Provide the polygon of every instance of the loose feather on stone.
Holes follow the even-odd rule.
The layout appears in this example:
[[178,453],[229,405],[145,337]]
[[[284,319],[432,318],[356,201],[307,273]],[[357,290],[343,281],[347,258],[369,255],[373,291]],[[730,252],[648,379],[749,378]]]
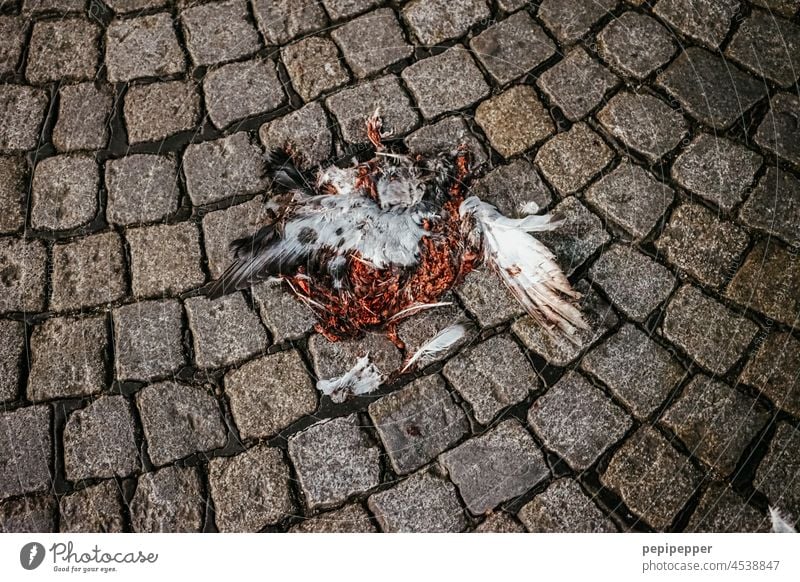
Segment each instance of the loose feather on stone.
[[317,381],[317,389],[323,394],[329,396],[334,403],[342,403],[350,397],[367,394],[377,390],[386,378],[371,360],[368,354],[358,359],[353,367],[343,375],[332,379]]
[[769,507],[769,512],[772,524],[772,533],[797,533],[797,530],[788,522],[788,518],[784,515],[777,508]]
[[439,355],[445,352],[452,347],[465,338],[468,330],[467,326],[463,324],[454,324],[442,330],[438,333],[430,340],[419,348],[406,362],[399,373],[404,373],[410,369],[415,368],[421,368],[430,363],[436,360]]

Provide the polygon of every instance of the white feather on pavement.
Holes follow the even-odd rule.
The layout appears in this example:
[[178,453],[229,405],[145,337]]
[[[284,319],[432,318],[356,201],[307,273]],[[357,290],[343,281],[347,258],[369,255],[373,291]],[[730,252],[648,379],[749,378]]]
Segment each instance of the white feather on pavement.
[[438,333],[430,340],[419,348],[407,361],[400,372],[404,373],[413,367],[421,367],[435,360],[438,355],[446,351],[465,337],[467,332],[467,327],[462,324],[455,324],[445,328]]
[[797,530],[788,522],[788,518],[780,512],[777,508],[769,507],[769,512],[772,523],[772,533],[797,533]]
[[357,396],[374,392],[385,381],[386,377],[370,359],[368,354],[358,359],[353,367],[342,376],[326,380],[318,380],[317,389],[323,394],[329,396],[334,403],[341,403],[351,396]]

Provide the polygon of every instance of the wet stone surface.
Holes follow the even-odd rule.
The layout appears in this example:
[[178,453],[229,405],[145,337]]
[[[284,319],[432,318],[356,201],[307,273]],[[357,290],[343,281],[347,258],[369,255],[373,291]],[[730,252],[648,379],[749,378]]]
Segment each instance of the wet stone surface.
[[599,509],[574,480],[564,478],[554,482],[542,493],[536,496],[520,510],[519,516],[528,531],[534,533],[563,533],[568,532],[601,533],[617,532],[617,528]]

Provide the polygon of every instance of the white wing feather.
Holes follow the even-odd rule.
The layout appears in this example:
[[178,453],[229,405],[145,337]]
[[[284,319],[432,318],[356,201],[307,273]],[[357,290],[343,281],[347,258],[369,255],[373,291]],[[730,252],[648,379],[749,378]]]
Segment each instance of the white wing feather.
[[467,327],[462,324],[455,324],[445,328],[438,333],[430,340],[424,344],[407,360],[400,373],[404,373],[413,367],[421,367],[435,360],[438,355],[446,351],[466,336],[467,332]]
[[769,507],[769,512],[772,524],[772,533],[797,533],[797,530],[788,522],[788,518],[783,515],[777,508]]

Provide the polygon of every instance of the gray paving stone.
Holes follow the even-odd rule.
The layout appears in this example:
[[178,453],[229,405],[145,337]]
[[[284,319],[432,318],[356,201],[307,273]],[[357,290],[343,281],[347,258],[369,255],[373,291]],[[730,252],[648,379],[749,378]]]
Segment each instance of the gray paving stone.
[[574,335],[568,339],[564,337],[553,338],[541,326],[537,324],[529,317],[525,317],[514,322],[512,329],[515,334],[526,346],[546,359],[549,364],[556,366],[565,366],[575,361],[585,349],[594,344],[600,337],[617,324],[618,319],[613,310],[583,279],[575,288],[583,295],[578,305],[590,329],[576,331]]
[[222,421],[218,402],[206,389],[169,382],[164,382],[146,386],[135,395],[148,447],[148,454],[155,465],[161,466],[193,454],[224,447],[226,440],[226,431]]
[[591,280],[600,287],[617,307],[630,318],[639,322],[646,320],[653,311],[666,300],[675,286],[676,279],[669,270],[633,247],[625,245],[614,245],[603,253],[593,265],[590,271]]
[[472,26],[490,17],[490,8],[485,0],[414,0],[403,7],[403,17],[421,44],[426,45],[435,45],[447,40],[465,35]]
[[28,190],[27,167],[24,158],[5,156],[0,156],[0,233],[9,233],[21,230],[25,222],[25,202]]
[[507,513],[501,512],[490,513],[484,521],[473,530],[473,533],[525,533],[525,529]]
[[52,12],[59,12],[70,13],[83,11],[86,6],[86,0],[24,0],[22,10],[23,14],[38,14]]
[[35,229],[65,230],[79,227],[88,223],[95,217],[98,208],[99,168],[93,156],[80,154],[68,154],[44,159],[37,164],[33,175],[32,188],[31,224]]
[[[440,302],[451,303],[450,305],[423,311],[401,322],[397,328],[398,337],[405,345],[405,354],[413,354],[442,330],[452,325],[465,322],[467,318],[462,310],[458,307],[452,294],[448,293],[440,298]],[[470,329],[464,337],[449,348],[433,357],[423,368],[431,362],[445,359],[452,355],[464,346],[470,339],[472,334]]]
[[359,504],[346,505],[341,509],[321,514],[311,518],[305,519],[301,522],[289,528],[289,533],[373,533],[377,531],[368,514]]
[[296,298],[281,282],[274,282],[266,281],[251,288],[251,293],[258,308],[260,318],[271,334],[274,343],[281,343],[288,340],[296,340],[303,337],[313,330],[316,321],[316,317],[309,307]]
[[377,6],[383,4],[384,0],[321,0],[331,18],[334,20],[348,19]]
[[685,456],[677,451],[666,439],[650,426],[643,426],[634,433],[613,456],[606,471],[600,477],[602,484],[616,492],[630,509],[657,530],[662,531],[667,529],[700,485],[701,475]]
[[0,319],[0,403],[17,399],[20,376],[20,365],[25,349],[25,328],[23,323],[14,321]]
[[330,342],[321,335],[316,334],[311,337],[308,344],[308,348],[312,358],[316,377],[323,379],[327,379],[340,376],[349,371],[358,358],[368,354],[372,362],[381,370],[386,373],[396,370],[403,362],[399,351],[395,346],[385,335],[377,333],[367,334],[362,339],[340,341],[335,343]]
[[276,120],[268,122],[261,126],[259,133],[260,140],[267,150],[282,149],[289,148],[301,168],[306,169],[319,165],[331,155],[332,135],[330,129],[330,124],[324,111],[319,102],[313,102]]
[[225,65],[208,73],[203,80],[203,87],[209,117],[216,127],[221,129],[246,118],[270,112],[281,106],[286,99],[282,84],[278,77],[274,63],[265,59],[255,59],[250,61]]
[[685,119],[681,113],[672,109],[665,103],[652,95],[644,93],[637,94],[623,91],[614,96],[602,110],[597,114],[597,118],[606,130],[622,142],[625,147],[635,151],[654,163],[675,148],[687,134],[688,128]]
[[277,433],[286,428],[301,417],[314,413],[317,407],[317,396],[303,361],[295,350],[290,350],[263,357],[249,362],[225,375],[225,392],[228,397],[233,418],[242,438],[265,438]]
[[517,10],[521,8],[527,4],[527,0],[498,0],[497,5],[503,10],[507,12],[511,12]]
[[43,495],[32,497],[24,497],[0,503],[0,533],[42,533],[55,531],[55,514],[57,504],[55,498]]
[[626,406],[637,419],[644,420],[658,408],[684,376],[686,372],[673,355],[631,324],[624,324],[619,331],[586,355],[582,360],[581,367],[598,378],[609,387],[614,396]]
[[98,64],[100,29],[94,22],[81,18],[64,18],[57,20],[44,20],[35,22],[29,44],[25,74],[28,81],[35,84],[66,80],[91,80],[96,75]]
[[631,419],[601,391],[576,372],[569,372],[534,402],[528,413],[528,422],[547,447],[560,455],[574,471],[583,471],[589,468],[609,447],[622,438],[632,425]]
[[18,16],[12,15],[1,15],[0,20],[0,50],[0,74],[11,74],[15,72],[20,62],[21,57],[25,40],[26,28],[28,21]]
[[751,0],[752,4],[763,7],[771,13],[789,18],[796,14],[800,6],[800,1],[796,0]]
[[197,226],[189,222],[172,225],[158,225],[135,228],[126,231],[125,236],[129,246],[133,295],[137,297],[148,297],[169,294],[178,294],[203,284],[205,277],[201,268],[200,244]]
[[470,431],[466,415],[453,401],[440,376],[432,375],[415,381],[408,386],[370,404],[369,413],[395,471],[400,474],[406,474],[418,469],[455,444]]
[[144,381],[173,374],[185,363],[182,351],[182,312],[180,304],[175,300],[161,300],[135,303],[117,308],[113,311],[115,368],[117,380],[137,380]]
[[160,141],[175,134],[193,129],[199,117],[200,101],[193,82],[176,81],[130,86],[124,100],[124,117],[127,128],[129,144]]
[[529,72],[555,54],[557,48],[540,26],[524,11],[520,11],[492,26],[471,40],[469,44],[475,55],[498,83],[503,84],[510,82]]
[[106,4],[117,14],[128,14],[150,9],[160,8],[167,4],[167,0],[106,0]]
[[573,194],[582,188],[607,166],[614,157],[613,150],[586,124],[581,122],[572,126],[568,131],[559,133],[539,148],[534,161],[547,181],[563,196]]
[[791,88],[800,75],[800,27],[788,21],[767,12],[755,10],[740,26],[725,50],[725,54],[751,71],[787,89]]
[[326,99],[326,105],[338,122],[345,140],[350,143],[364,143],[368,141],[366,131],[366,120],[378,109],[380,110],[385,131],[391,131],[394,137],[402,136],[416,127],[418,120],[418,115],[400,84],[398,78],[392,75],[387,75],[371,81],[364,82],[338,92]]
[[31,87],[3,83],[0,87],[0,150],[9,150],[14,151],[34,149],[37,145],[39,136],[39,131],[45,118],[49,99],[45,91]]
[[609,533],[618,531],[613,522],[605,516],[574,480],[567,478],[563,478],[554,482],[542,493],[536,496],[519,511],[519,518],[531,533]]
[[21,311],[39,311],[44,309],[45,301],[45,278],[47,255],[45,245],[42,241],[6,238],[0,240],[0,292],[0,312]]
[[694,118],[710,127],[721,130],[731,127],[746,112],[765,96],[766,90],[764,83],[743,72],[735,66],[708,51],[695,47],[690,47],[683,52],[665,71],[658,75],[656,82],[678,101],[684,110]]
[[775,406],[800,417],[800,354],[800,342],[788,333],[775,331],[770,334],[749,359],[738,380],[756,388],[769,398]]
[[264,351],[268,343],[267,335],[257,316],[247,305],[240,292],[212,301],[203,296],[188,298],[185,303],[190,328],[192,332],[196,365],[202,368],[213,368],[225,366],[247,359]]
[[554,105],[558,106],[569,120],[576,121],[586,116],[599,105],[604,97],[619,84],[619,79],[589,56],[583,48],[577,46],[567,54],[564,59],[540,75],[537,83]]
[[476,515],[484,514],[498,506],[502,502],[518,497],[546,478],[549,472],[543,456],[530,434],[515,420],[506,420],[480,436],[474,437],[450,451],[440,456],[440,462],[447,470],[451,479],[456,485],[470,512]]
[[700,533],[730,533],[759,532],[764,533],[770,530],[766,517],[757,510],[748,504],[727,485],[714,484],[705,492],[684,531]]
[[106,316],[78,318],[55,318],[47,320],[34,327],[30,342],[30,370],[28,381],[27,396],[32,401],[37,401],[65,397],[71,397],[95,394],[105,387],[105,369],[104,358],[107,344]]
[[258,27],[264,37],[269,44],[279,45],[287,43],[297,37],[322,28],[327,24],[327,17],[321,3],[317,0],[294,0],[290,2],[286,0],[252,0],[252,7]]
[[412,55],[413,47],[406,42],[401,28],[393,11],[389,8],[376,10],[344,24],[343,26],[332,31],[331,36],[338,45],[354,74],[359,78],[364,78]]
[[319,422],[290,437],[288,443],[289,456],[297,472],[299,484],[303,492],[308,509],[315,510],[339,505],[352,495],[365,492],[380,484],[380,450],[368,442],[366,433],[362,431],[356,414]]
[[403,70],[401,75],[417,102],[421,113],[427,120],[442,113],[466,108],[481,100],[489,94],[489,88],[468,50],[461,45],[456,45],[440,54],[421,60]]
[[78,85],[64,86],[60,89],[58,120],[53,130],[52,140],[56,148],[61,151],[100,149],[106,146],[108,139],[108,120],[111,113],[113,95],[107,86],[97,87],[91,83],[83,83]]
[[199,475],[196,468],[171,466],[158,471],[144,474],[139,478],[135,493],[130,503],[131,522],[134,531],[139,532],[159,533],[200,532],[203,526],[205,500]]
[[740,7],[740,0],[660,0],[654,8],[654,13],[674,28],[686,36],[707,45],[711,48],[717,48],[725,38],[731,26],[732,21],[739,11]]
[[671,341],[678,345],[685,351],[699,364],[717,374],[725,374],[738,360],[754,338],[759,327],[751,321],[737,314],[704,293],[698,288],[687,284],[680,288],[673,296],[667,308],[663,326],[663,334]]
[[106,218],[111,224],[130,225],[160,221],[177,210],[179,193],[177,183],[177,169],[175,161],[171,156],[159,156],[147,154],[135,154],[122,158],[107,161],[105,168],[105,180],[108,197],[106,212]]
[[281,49],[281,56],[296,91],[307,102],[314,100],[318,96],[344,84],[349,81],[349,75],[341,62],[341,58],[335,43],[325,37],[307,37]]
[[769,414],[757,401],[720,382],[701,374],[694,377],[680,396],[663,415],[662,420],[686,445],[692,454],[705,462],[719,477],[726,477],[733,472],[744,452],[769,419]]
[[596,22],[609,15],[609,11],[616,6],[618,0],[543,0],[539,7],[538,16],[557,38],[562,43],[569,44],[582,38]]
[[55,244],[52,250],[52,294],[50,302],[50,308],[57,311],[80,309],[114,302],[126,294],[126,287],[124,278],[123,251],[120,237],[113,231],[95,234],[71,242]]
[[60,498],[60,532],[79,533],[115,533],[124,531],[124,520],[120,492],[119,488],[115,480],[111,479],[75,492]]
[[463,351],[445,365],[443,373],[448,380],[470,406],[477,421],[486,425],[503,409],[523,401],[530,393],[540,389],[541,384],[529,362],[518,346],[509,336],[503,335],[495,336]]
[[744,263],[727,288],[726,296],[744,306],[762,313],[768,317],[790,326],[794,326],[800,311],[800,263],[796,252],[787,250],[772,242],[761,241],[751,250]]
[[463,532],[467,526],[467,521],[463,509],[459,503],[455,488],[450,482],[428,471],[422,471],[411,476],[390,489],[370,496],[368,503],[371,510],[383,531],[395,533],[408,533]]
[[456,292],[467,310],[475,316],[482,327],[491,327],[512,319],[525,313],[524,309],[495,274],[486,269],[478,269],[468,274],[464,281],[459,287]]
[[219,201],[232,196],[254,194],[267,188],[263,153],[260,146],[253,142],[246,132],[239,132],[227,137],[212,141],[188,145],[183,157],[183,171],[186,178],[186,187],[193,204],[198,206]]
[[761,166],[762,157],[756,153],[737,143],[721,137],[716,137],[711,134],[701,133],[692,142],[674,161],[671,171],[673,178],[684,188],[712,202],[725,211],[730,211],[743,199],[754,180],[755,175]]
[[671,59],[677,49],[671,33],[656,20],[646,15],[629,11],[610,21],[597,36],[599,54],[613,69],[624,75],[638,79],[643,79],[658,69]]
[[175,32],[171,13],[161,13],[127,19],[116,19],[111,21],[106,31],[106,50],[105,54],[108,80],[112,82],[124,82],[143,77],[163,77],[185,72],[185,58]]
[[476,181],[472,188],[474,193],[483,200],[493,204],[505,215],[511,217],[521,217],[525,215],[525,206],[531,202],[535,203],[539,208],[546,208],[552,203],[553,197],[551,192],[541,179],[532,165],[526,159],[517,159],[506,165],[499,166]]
[[257,30],[251,22],[246,0],[226,0],[212,4],[196,5],[182,10],[180,16],[188,50],[196,66],[211,65],[244,57],[252,54],[262,48]]
[[662,218],[673,201],[674,195],[672,188],[657,181],[652,174],[624,158],[622,163],[610,173],[591,186],[586,192],[585,199],[607,221],[617,225],[637,239],[644,239]]
[[553,122],[532,87],[520,85],[511,88],[504,92],[481,103],[476,110],[475,120],[487,136],[491,144],[503,157],[507,158],[521,153],[552,134],[554,130]]
[[576,197],[570,196],[563,200],[552,210],[552,214],[563,217],[564,223],[554,231],[538,233],[536,238],[545,244],[556,256],[556,261],[569,276],[598,250],[610,240],[610,235],[603,229],[601,220],[578,201]]
[[740,220],[752,228],[764,231],[771,235],[779,237],[789,244],[795,246],[800,245],[800,181],[784,170],[774,167],[769,167],[751,193],[749,198],[739,212]]
[[664,254],[667,260],[711,288],[719,288],[731,277],[748,245],[749,237],[745,231],[728,222],[718,219],[713,212],[698,204],[686,203],[674,209],[667,225],[659,238],[655,243],[657,249]]
[[423,126],[406,137],[405,141],[410,153],[417,154],[434,155],[445,152],[449,152],[459,146],[463,145],[467,147],[470,154],[472,167],[479,167],[489,159],[480,141],[471,133],[467,124],[461,116],[450,116],[432,124]]
[[790,523],[800,521],[800,470],[800,459],[795,453],[800,447],[800,431],[786,422],[779,422],[766,455],[759,465],[753,483],[755,487],[766,495],[771,506],[779,508],[783,512],[787,514]]
[[0,451],[3,461],[0,465],[0,499],[21,494],[25,494],[48,489],[51,483],[52,467],[52,438],[50,429],[52,414],[49,406],[41,405],[22,408],[12,411],[0,413]]
[[100,478],[129,475],[140,467],[139,453],[134,439],[135,429],[133,415],[128,401],[122,395],[102,396],[80,410],[76,410],[69,415],[64,430],[64,467],[66,478],[72,481],[96,477]]
[[245,452],[234,457],[213,459],[209,464],[209,481],[211,493],[214,503],[216,525],[221,532],[250,532],[257,531],[268,525],[277,523],[293,513],[293,505],[289,490],[290,472],[279,450],[262,444],[254,447]]
[[779,93],[773,97],[770,103],[770,110],[759,127],[755,136],[756,143],[775,154],[779,161],[784,160],[792,164],[796,167],[800,167],[800,129],[797,123],[797,112],[800,107],[800,97],[787,93]]

